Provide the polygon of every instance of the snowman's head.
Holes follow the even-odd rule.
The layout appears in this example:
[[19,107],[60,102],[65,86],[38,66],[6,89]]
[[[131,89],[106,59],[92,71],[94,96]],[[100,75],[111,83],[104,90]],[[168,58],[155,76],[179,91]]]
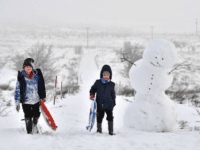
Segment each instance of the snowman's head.
[[171,43],[171,42],[161,39],[157,39],[153,41],[145,48],[143,55],[143,60],[146,66],[147,66],[151,69],[157,71],[163,71],[168,69],[172,67],[176,60],[176,50],[174,44]]

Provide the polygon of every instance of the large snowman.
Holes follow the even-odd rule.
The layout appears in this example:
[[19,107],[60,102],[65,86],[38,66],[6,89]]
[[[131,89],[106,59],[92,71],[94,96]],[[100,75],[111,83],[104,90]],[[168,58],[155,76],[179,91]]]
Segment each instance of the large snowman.
[[173,79],[173,75],[169,73],[169,69],[172,67],[176,60],[176,51],[175,47],[172,43],[162,39],[158,39],[151,42],[145,49],[143,55],[143,59],[138,60],[131,68],[129,74],[131,84],[133,88],[137,91],[136,93],[134,102],[128,106],[125,112],[124,122],[126,126],[131,127],[142,130],[163,132],[166,131],[171,131],[174,127],[176,123],[177,114],[174,102],[165,94],[165,90],[171,85]]

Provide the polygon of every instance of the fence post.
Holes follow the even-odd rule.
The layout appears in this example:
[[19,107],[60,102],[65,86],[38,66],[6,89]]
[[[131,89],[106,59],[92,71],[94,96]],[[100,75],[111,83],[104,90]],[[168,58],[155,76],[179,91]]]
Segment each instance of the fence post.
[[119,90],[119,95],[121,95],[121,81],[119,81],[119,87],[118,92]]
[[62,98],[62,81],[61,83],[61,100]]
[[56,75],[55,86],[55,91],[54,95],[55,93],[54,98],[54,106],[55,104],[56,92],[56,85],[57,81],[57,77]]

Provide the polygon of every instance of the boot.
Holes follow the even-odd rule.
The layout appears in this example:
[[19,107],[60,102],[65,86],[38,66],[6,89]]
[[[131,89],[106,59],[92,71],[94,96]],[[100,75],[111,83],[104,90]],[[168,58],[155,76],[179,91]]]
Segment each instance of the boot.
[[102,133],[102,123],[97,123],[97,132]]
[[39,133],[39,131],[37,125],[39,117],[33,117],[33,121],[32,130],[33,134],[35,134]]
[[26,128],[28,134],[32,134],[32,119],[30,118],[25,118]]
[[108,121],[108,127],[109,135],[115,135],[117,134],[113,133],[113,121]]

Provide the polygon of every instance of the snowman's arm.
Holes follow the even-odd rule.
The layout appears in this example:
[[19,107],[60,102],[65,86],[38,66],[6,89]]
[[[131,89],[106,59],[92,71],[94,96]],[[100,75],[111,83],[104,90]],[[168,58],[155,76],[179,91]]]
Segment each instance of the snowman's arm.
[[192,65],[190,64],[184,64],[188,62],[187,61],[183,61],[185,62],[179,64],[173,69],[168,73],[170,75],[173,71],[183,69],[187,69]]
[[112,90],[111,91],[111,95],[113,99],[114,105],[116,105],[116,100],[115,102],[116,97],[115,90],[115,84],[114,82],[114,86]]
[[96,80],[94,84],[91,88],[90,91],[90,96],[92,93],[95,97],[95,94],[97,90],[97,82]]
[[136,66],[136,64],[135,64],[127,59],[127,57],[126,59],[124,55],[125,55],[123,52],[123,58],[121,58],[121,62],[127,61],[132,64]]

